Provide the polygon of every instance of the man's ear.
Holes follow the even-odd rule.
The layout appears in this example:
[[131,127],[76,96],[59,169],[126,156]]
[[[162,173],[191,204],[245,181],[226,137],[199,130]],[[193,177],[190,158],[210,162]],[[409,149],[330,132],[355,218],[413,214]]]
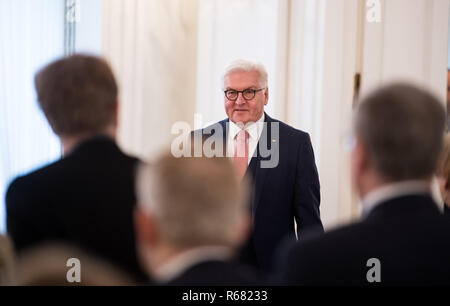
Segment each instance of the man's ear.
[[352,175],[355,186],[359,186],[358,185],[364,173],[368,170],[369,166],[369,158],[367,149],[363,142],[358,138],[355,139],[354,147],[352,151]]
[[238,247],[242,246],[247,240],[251,232],[251,228],[252,224],[249,216],[245,214],[240,217],[237,223],[235,228],[233,230],[233,235],[232,240],[234,245]]
[[121,101],[117,100],[114,107],[114,120],[113,124],[116,131],[119,125],[120,117],[120,102]]
[[117,138],[118,129],[119,123],[119,113],[120,105],[119,107],[119,102],[118,100],[115,106],[114,113],[114,122],[112,123],[112,127],[115,139],[116,138]]
[[370,167],[369,156],[369,155],[366,144],[360,140],[358,140],[357,143],[358,148],[360,157],[361,169],[365,171]]
[[157,234],[154,217],[149,214],[145,212],[137,206],[134,211],[134,224],[136,236],[136,240],[139,245],[154,245],[157,241]]

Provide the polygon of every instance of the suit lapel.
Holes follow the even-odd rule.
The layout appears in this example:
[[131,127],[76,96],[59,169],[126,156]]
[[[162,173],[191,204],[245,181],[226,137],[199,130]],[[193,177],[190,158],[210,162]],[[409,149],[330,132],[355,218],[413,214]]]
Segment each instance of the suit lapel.
[[271,130],[270,125],[273,120],[265,113],[265,122],[264,126],[263,131],[259,140],[256,151],[257,153],[256,157],[253,157],[250,165],[255,162],[254,169],[254,196],[252,206],[253,215],[255,215],[258,206],[260,202],[265,181],[267,177],[268,169],[261,167],[261,161],[271,157],[265,158],[261,156],[260,147],[261,139],[266,136],[266,143],[270,151],[272,142],[271,135]]
[[224,157],[227,157],[228,136],[229,123],[229,119],[225,119],[227,120],[220,121],[220,123],[222,127],[222,135],[223,147],[223,151]]

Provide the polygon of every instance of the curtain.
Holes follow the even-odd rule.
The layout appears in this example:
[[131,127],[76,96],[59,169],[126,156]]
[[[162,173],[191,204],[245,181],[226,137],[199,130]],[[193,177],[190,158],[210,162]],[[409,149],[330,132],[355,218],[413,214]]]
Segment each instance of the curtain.
[[60,146],[59,142],[50,129],[37,104],[33,80],[35,72],[50,60],[63,55],[63,41],[64,2],[60,0],[0,0],[0,193],[1,197],[0,214],[0,231],[5,231],[4,198],[7,186],[14,177],[56,159],[60,156]]
[[119,81],[121,91],[119,105],[119,143],[125,151],[145,159],[162,149],[170,148],[171,132],[172,124],[177,121],[192,122],[195,104],[195,82],[197,55],[197,0],[103,0],[103,53],[110,62]]

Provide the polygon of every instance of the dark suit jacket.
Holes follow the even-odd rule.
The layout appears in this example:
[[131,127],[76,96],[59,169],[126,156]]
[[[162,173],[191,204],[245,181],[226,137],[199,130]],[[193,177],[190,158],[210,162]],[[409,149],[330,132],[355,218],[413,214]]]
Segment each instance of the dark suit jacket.
[[[380,267],[381,285],[450,285],[450,224],[440,212],[430,196],[426,195],[412,195],[395,198],[376,206],[370,214],[361,222],[338,229],[316,238],[296,245],[289,254],[284,268],[283,279],[286,284],[297,285],[371,285],[367,280],[367,272],[374,267],[373,263],[367,266],[368,259],[375,258],[380,261]],[[368,274],[373,276],[372,271]]]
[[66,157],[41,169],[14,180],[10,186],[6,196],[7,216],[7,229],[18,252],[45,242],[59,242],[72,244],[94,255],[104,258],[140,279],[144,279],[144,274],[139,267],[136,254],[133,220],[133,211],[135,204],[134,174],[138,160],[122,153],[113,140],[106,137],[96,137],[80,144]]
[[[246,174],[253,179],[253,193],[250,205],[253,218],[253,231],[249,241],[240,254],[243,263],[251,265],[266,273],[271,272],[275,253],[278,246],[285,237],[289,236],[295,239],[295,227],[294,218],[297,223],[298,237],[302,238],[304,233],[309,230],[319,232],[323,232],[319,209],[320,201],[320,185],[314,158],[314,154],[309,135],[272,118],[265,114],[265,121],[266,125],[260,139],[257,149],[257,156],[252,159]],[[228,119],[201,130],[204,138],[213,137],[225,143],[222,154],[226,155],[226,144],[229,121]],[[271,168],[262,167],[264,163],[278,158],[279,164]],[[264,148],[274,149],[278,146],[279,150],[270,156],[265,155]],[[278,126],[278,136],[275,130]]]
[[189,268],[180,275],[163,285],[172,286],[260,286],[264,284],[263,280],[258,275],[255,271],[239,265],[233,262],[229,262],[214,260],[201,262]]

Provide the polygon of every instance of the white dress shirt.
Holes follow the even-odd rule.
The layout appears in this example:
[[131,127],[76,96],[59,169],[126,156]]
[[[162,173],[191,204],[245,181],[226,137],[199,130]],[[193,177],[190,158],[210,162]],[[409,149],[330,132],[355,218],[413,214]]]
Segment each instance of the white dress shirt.
[[431,186],[430,182],[421,180],[410,180],[412,181],[407,181],[385,185],[370,192],[362,201],[362,216],[363,218],[367,217],[374,208],[380,204],[389,200],[399,197],[409,195],[414,195],[427,193],[431,195]]
[[[263,131],[265,118],[264,112],[260,119],[255,123],[250,123],[245,125],[244,128],[249,134],[248,143],[248,163],[249,165],[253,156],[257,151],[256,151],[259,140]],[[237,135],[241,130],[238,125],[230,120],[229,129],[227,139],[227,157],[234,157],[235,144],[237,140]]]

